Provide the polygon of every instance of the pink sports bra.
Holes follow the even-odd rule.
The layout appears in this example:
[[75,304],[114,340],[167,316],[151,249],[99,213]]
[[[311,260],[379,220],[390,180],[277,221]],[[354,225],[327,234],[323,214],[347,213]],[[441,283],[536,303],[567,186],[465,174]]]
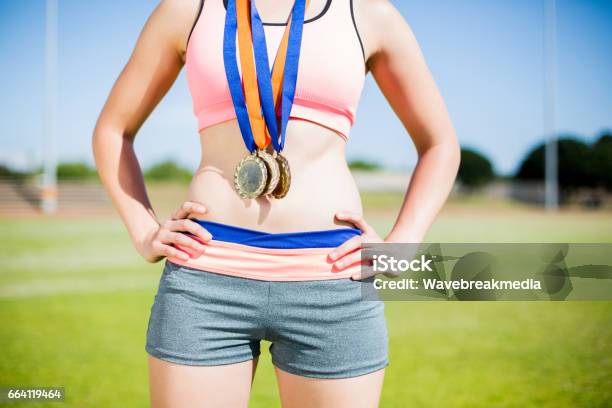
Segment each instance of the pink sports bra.
[[[333,130],[346,140],[354,122],[356,109],[364,85],[365,74],[363,45],[355,24],[352,0],[326,0],[324,7],[315,17],[305,19],[296,91],[290,118],[309,121]],[[186,52],[186,75],[193,102],[193,109],[198,121],[198,130],[236,118],[225,74],[223,58],[223,39],[226,5],[224,0],[201,0],[200,10],[189,37]],[[285,29],[286,23],[264,23],[269,57],[273,60]]]

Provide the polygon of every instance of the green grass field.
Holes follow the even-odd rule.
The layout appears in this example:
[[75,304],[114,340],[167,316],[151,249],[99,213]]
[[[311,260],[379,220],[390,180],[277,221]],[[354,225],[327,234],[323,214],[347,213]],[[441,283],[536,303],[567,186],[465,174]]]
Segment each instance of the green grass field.
[[[162,266],[146,264],[134,251],[121,223],[115,218],[88,220],[76,218],[0,220],[0,386],[66,386],[66,403],[49,406],[92,407],[148,407],[146,360],[144,345],[147,320]],[[388,302],[386,306],[391,352],[381,407],[612,407],[612,302],[509,302],[469,303],[447,302]],[[604,212],[585,213],[576,211],[550,215],[528,208],[477,203],[456,203],[448,206],[432,229],[427,241],[516,242],[558,241],[577,242],[612,242],[612,214]],[[265,346],[253,389],[251,407],[279,407],[273,369]],[[390,209],[398,204],[394,197],[365,197],[368,217],[380,232],[387,231],[392,222]],[[22,406],[34,407],[43,405],[28,403]]]

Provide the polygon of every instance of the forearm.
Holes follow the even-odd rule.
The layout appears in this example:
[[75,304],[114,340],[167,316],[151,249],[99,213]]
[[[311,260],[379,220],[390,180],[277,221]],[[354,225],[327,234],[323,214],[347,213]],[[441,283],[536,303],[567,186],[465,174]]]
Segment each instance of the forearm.
[[147,194],[141,170],[133,148],[133,139],[126,137],[120,132],[111,129],[98,127],[94,133],[92,147],[98,171],[103,185],[126,226],[133,243],[137,250],[142,254],[142,246],[147,236],[158,228],[159,224]]
[[426,149],[420,156],[409,185],[398,217],[391,231],[384,241],[389,242],[413,242],[417,243],[422,241],[438,213],[445,202],[453,186],[457,172],[460,158],[459,148],[454,137],[448,140]]

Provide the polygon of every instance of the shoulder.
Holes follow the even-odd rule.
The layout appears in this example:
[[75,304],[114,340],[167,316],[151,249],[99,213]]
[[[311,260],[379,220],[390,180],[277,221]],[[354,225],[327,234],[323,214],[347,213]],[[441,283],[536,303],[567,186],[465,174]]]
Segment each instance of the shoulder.
[[373,57],[384,52],[391,52],[399,47],[414,44],[416,40],[414,36],[411,28],[406,20],[394,5],[388,0],[351,0],[361,35],[367,45],[366,59],[371,61]]
[[160,0],[158,3],[158,8],[161,8],[168,12],[173,13],[177,16],[187,13],[187,14],[195,10],[199,9],[200,5],[205,1],[203,0]]
[[149,20],[155,23],[156,28],[171,40],[180,54],[184,53],[190,32],[198,17],[204,0],[160,0]]
[[408,24],[402,15],[392,3],[388,0],[351,0],[353,3],[353,7],[359,29],[364,38],[364,42],[368,43],[369,50],[367,53],[370,58],[398,41],[407,40],[406,35],[412,36],[412,32]]
[[388,0],[351,0],[355,7],[359,7],[370,12],[381,13],[387,13],[392,12],[395,8],[392,3]]
[[371,24],[375,25],[386,24],[392,24],[398,21],[403,21],[403,18],[394,5],[388,0],[351,0],[353,3],[353,7],[357,12],[361,14],[361,18],[365,24]]

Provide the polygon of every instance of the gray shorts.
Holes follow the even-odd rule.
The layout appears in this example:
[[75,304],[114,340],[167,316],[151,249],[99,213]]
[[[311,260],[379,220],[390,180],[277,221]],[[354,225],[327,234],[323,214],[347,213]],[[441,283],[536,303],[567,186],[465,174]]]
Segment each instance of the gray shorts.
[[362,300],[361,282],[348,279],[288,282],[255,280],[208,272],[190,268],[166,261],[152,308],[147,332],[146,351],[154,357],[179,364],[208,366],[230,364],[250,360],[260,355],[260,340],[271,341],[270,351],[274,365],[284,371],[303,376],[321,378],[343,378],[359,376],[382,369],[388,364],[388,339],[383,302]]

